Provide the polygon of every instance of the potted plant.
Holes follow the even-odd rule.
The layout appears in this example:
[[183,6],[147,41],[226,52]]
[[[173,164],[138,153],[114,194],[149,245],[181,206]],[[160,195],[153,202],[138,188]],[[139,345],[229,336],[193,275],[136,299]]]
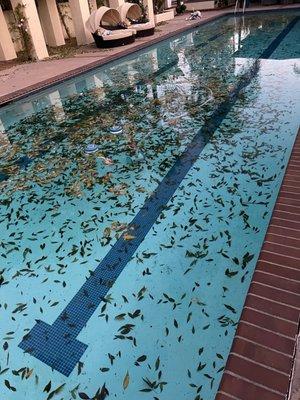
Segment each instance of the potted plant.
[[186,5],[185,5],[183,0],[177,0],[177,4],[176,9],[177,14],[180,14],[185,12],[186,10]]

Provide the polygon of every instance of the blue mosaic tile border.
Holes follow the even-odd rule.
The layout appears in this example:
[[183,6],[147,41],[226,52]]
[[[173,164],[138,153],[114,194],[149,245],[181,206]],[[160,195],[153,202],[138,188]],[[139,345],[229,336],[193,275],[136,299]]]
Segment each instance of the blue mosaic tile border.
[[201,128],[183,153],[177,160],[168,173],[160,183],[154,193],[146,201],[131,223],[128,228],[133,237],[130,241],[120,237],[91,275],[82,286],[53,324],[49,325],[42,321],[38,321],[31,331],[25,336],[19,345],[19,347],[64,375],[69,376],[88,346],[80,342],[76,338],[106,295],[133,255],[157,219],[160,214],[198,158],[209,138],[220,125],[237,100],[241,91],[248,86],[259,71],[260,60],[269,58],[284,38],[300,19],[296,17],[290,22],[256,60],[248,72],[244,74],[230,95],[216,109],[205,126]]

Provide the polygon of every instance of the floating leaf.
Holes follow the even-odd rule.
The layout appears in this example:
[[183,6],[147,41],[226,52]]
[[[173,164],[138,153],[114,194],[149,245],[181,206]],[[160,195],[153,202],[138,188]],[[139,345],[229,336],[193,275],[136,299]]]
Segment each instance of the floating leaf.
[[49,381],[49,382],[44,388],[43,392],[45,392],[49,393],[49,392],[51,389],[51,381]]
[[155,365],[155,370],[158,370],[160,363],[160,359],[159,356],[156,360]]
[[86,393],[82,392],[78,393],[78,394],[80,398],[81,399],[86,400],[90,400],[90,398]]
[[59,386],[55,389],[48,395],[47,400],[48,400],[52,399],[55,395],[59,394],[63,389],[65,385],[65,383]]
[[232,306],[225,304],[224,304],[227,309],[234,313],[236,313],[236,311]]
[[225,275],[229,277],[230,278],[236,275],[237,273],[238,275],[238,271],[231,271],[227,268],[225,272]]
[[140,356],[137,360],[137,362],[144,362],[147,358],[147,356],[145,355]]
[[197,371],[200,371],[205,368],[206,364],[203,364],[200,362],[197,368]]
[[115,318],[115,320],[124,320],[124,318],[126,315],[126,313],[124,313],[117,315]]
[[130,380],[129,372],[127,370],[127,372],[124,378],[123,383],[123,389],[126,390],[129,384]]
[[10,390],[14,391],[15,393],[16,389],[16,388],[10,385],[10,382],[7,380],[5,380],[4,383],[6,387]]
[[132,235],[131,235],[127,233],[123,235],[124,240],[129,241],[134,239],[136,237]]
[[237,257],[236,257],[232,258],[232,259],[236,265],[239,265],[239,261]]

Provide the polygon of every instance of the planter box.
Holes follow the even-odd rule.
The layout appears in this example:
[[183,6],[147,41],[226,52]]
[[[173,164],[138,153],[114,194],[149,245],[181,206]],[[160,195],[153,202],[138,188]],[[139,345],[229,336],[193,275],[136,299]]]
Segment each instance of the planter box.
[[172,10],[165,11],[162,13],[154,15],[154,18],[155,24],[159,24],[158,23],[174,19],[175,10],[174,9],[170,9]]

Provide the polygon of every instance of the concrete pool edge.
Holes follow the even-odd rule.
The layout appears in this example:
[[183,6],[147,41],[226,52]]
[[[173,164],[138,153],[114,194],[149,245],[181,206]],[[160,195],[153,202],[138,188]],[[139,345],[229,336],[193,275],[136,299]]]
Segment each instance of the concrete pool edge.
[[[188,32],[224,17],[234,15],[233,7],[228,9],[216,10],[217,14],[208,17],[179,28],[148,40],[145,42],[140,42],[136,41],[132,47],[123,49],[116,53],[95,61],[90,62],[83,66],[78,67],[50,78],[11,92],[0,97],[0,108],[15,101],[20,100],[44,90],[73,78],[81,74],[85,73],[114,61],[133,54],[138,51],[148,48],[160,42],[179,35],[185,32]],[[267,11],[276,12],[287,10],[300,10],[299,5],[289,4],[291,5],[279,6],[271,6],[245,10],[247,14],[259,13]]]
[[246,299],[217,395],[215,400],[252,400],[256,399],[273,400],[282,400],[287,399],[293,366],[297,338],[299,331],[300,301],[300,194],[299,186],[300,180],[300,131],[299,129],[281,186],[269,225]]

